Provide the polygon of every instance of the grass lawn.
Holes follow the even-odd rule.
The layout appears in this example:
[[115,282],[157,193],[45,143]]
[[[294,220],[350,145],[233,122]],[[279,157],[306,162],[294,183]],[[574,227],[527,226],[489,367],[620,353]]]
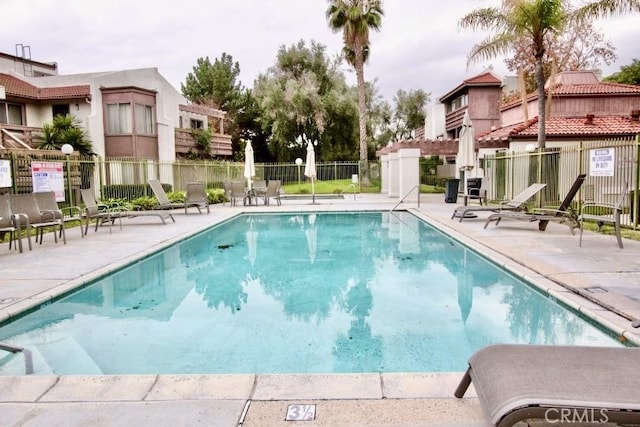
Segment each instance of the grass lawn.
[[[315,181],[314,184],[315,194],[339,194],[343,192],[346,194],[353,194],[354,189],[351,185],[351,179],[343,179],[345,180]],[[308,179],[306,182],[290,184],[286,184],[282,186],[285,194],[312,194],[311,182]],[[380,193],[380,182],[374,180],[371,186],[366,186],[356,185],[355,193]],[[429,185],[421,185],[420,189],[421,193],[445,193],[444,187],[437,187]]]

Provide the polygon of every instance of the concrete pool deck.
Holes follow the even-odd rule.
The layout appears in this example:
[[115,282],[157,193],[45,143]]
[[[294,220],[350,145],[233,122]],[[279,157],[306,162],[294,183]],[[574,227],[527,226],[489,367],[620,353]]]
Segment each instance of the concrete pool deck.
[[[0,376],[0,412],[3,425],[30,426],[128,426],[199,425],[232,426],[393,426],[484,426],[485,420],[472,389],[463,400],[451,397],[462,373],[412,374],[279,375],[202,375],[80,376]],[[398,209],[408,209],[472,248],[478,250],[517,275],[524,277],[546,292],[610,328],[621,338],[640,344],[640,329],[631,327],[631,320],[640,318],[640,242],[624,239],[625,249],[618,249],[615,237],[585,232],[583,246],[578,248],[578,234],[572,236],[565,225],[551,223],[545,232],[538,231],[536,223],[508,220],[483,229],[486,212],[460,222],[450,219],[456,204],[445,204],[443,195],[422,195],[420,205],[404,202]],[[212,206],[211,214],[187,215],[177,209],[174,214],[176,221],[163,226],[155,216],[123,220],[123,230],[116,225],[110,234],[106,227],[81,238],[78,228],[67,230],[67,245],[55,244],[51,235],[45,235],[45,242],[21,254],[0,246],[0,319],[45,302],[52,297],[192,234],[240,212],[292,212],[358,210],[390,210],[397,202],[397,198],[365,194],[339,199],[318,200],[312,205],[309,200],[284,200],[282,206],[248,207]],[[315,421],[284,421],[289,405],[315,404]]]

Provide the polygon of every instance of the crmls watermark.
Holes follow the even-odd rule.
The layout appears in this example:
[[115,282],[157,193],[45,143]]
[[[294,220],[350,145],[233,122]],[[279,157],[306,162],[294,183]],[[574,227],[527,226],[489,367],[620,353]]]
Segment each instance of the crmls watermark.
[[557,423],[579,423],[602,424],[606,423],[610,420],[607,414],[608,410],[604,409],[586,408],[582,409],[572,408],[551,408],[545,411],[545,422],[552,424]]

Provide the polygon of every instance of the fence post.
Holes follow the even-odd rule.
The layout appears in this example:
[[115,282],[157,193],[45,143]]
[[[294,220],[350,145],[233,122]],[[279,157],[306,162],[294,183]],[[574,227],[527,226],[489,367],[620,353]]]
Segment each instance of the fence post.
[[[640,188],[640,134],[636,136],[635,142],[636,146],[636,170],[635,185],[632,186],[633,190],[633,200],[629,200],[632,204],[632,208],[637,209],[640,203],[640,196],[639,192]],[[635,231],[638,227],[640,212],[636,212],[634,216],[633,223],[633,227]]]
[[16,160],[14,152],[10,152],[10,159],[12,179],[12,193],[15,194],[17,193],[17,180],[18,176],[17,174],[18,168],[16,165]]

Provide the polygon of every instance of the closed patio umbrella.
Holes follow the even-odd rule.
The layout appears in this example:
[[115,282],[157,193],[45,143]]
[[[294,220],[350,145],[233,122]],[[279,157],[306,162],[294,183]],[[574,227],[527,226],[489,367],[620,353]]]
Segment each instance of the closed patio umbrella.
[[256,174],[255,170],[254,153],[250,141],[247,141],[245,148],[245,157],[244,172],[244,176],[247,180],[247,188],[251,191],[252,183],[252,179]]
[[[469,171],[474,168],[475,146],[475,132],[474,132],[468,110],[466,110],[463,119],[461,132],[459,138],[459,147],[457,157],[457,164],[458,168],[465,171]],[[464,195],[467,196],[467,178],[465,173],[464,180]]]
[[307,146],[307,151],[305,169],[303,174],[311,179],[312,191],[312,203],[315,203],[315,196],[314,181],[316,178],[316,174],[315,153],[314,148],[311,142],[312,141],[308,141]]

